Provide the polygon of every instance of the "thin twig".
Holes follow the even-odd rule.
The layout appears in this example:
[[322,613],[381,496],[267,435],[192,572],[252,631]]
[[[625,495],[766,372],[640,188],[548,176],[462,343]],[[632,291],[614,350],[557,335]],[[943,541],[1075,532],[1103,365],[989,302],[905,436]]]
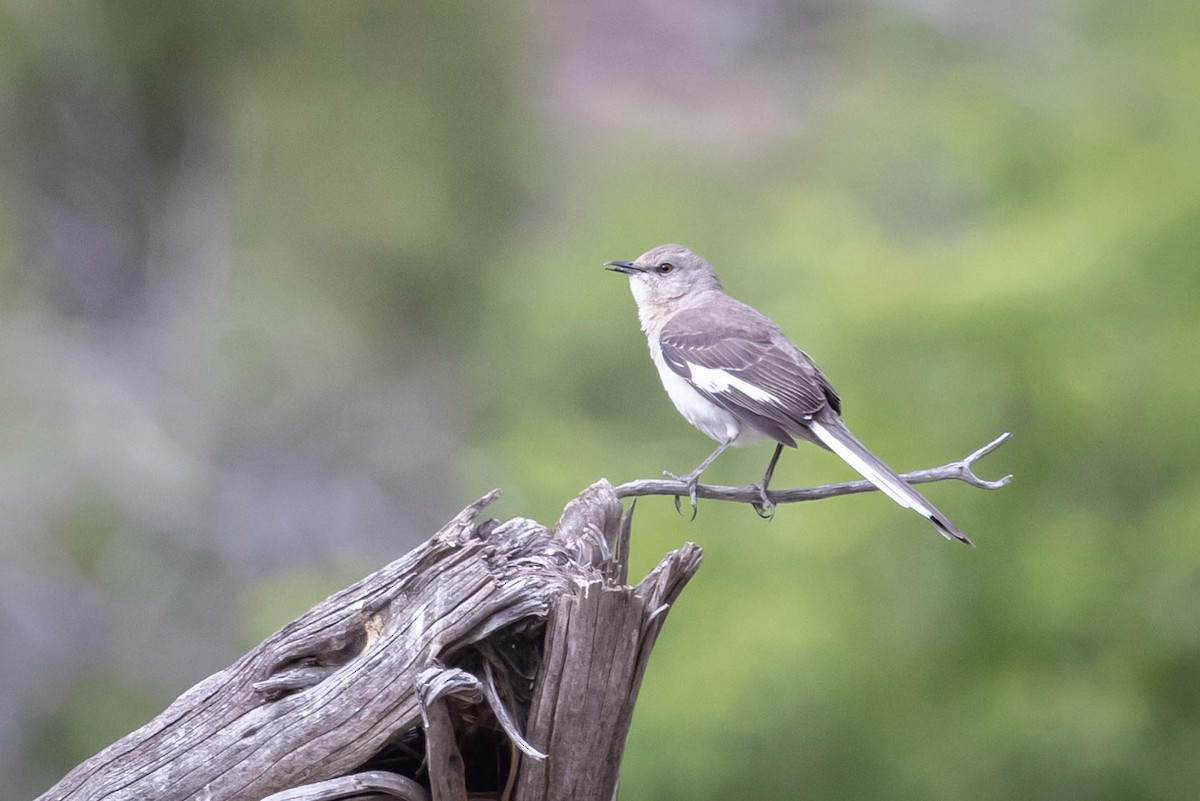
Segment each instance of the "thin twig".
[[[959,480],[981,489],[998,489],[1007,485],[1013,479],[1011,474],[996,480],[983,479],[975,474],[972,467],[975,462],[994,450],[1011,437],[1011,433],[1005,432],[987,444],[960,460],[937,467],[924,469],[902,474],[902,478],[913,484],[949,480]],[[771,489],[767,495],[775,504],[808,501],[875,490],[876,486],[865,480],[856,480],[805,488]],[[624,483],[614,488],[619,498],[658,495],[687,497],[690,488],[684,482],[671,479],[644,479]],[[753,503],[761,501],[759,489],[756,485],[732,486],[700,484],[696,487],[697,498]]]

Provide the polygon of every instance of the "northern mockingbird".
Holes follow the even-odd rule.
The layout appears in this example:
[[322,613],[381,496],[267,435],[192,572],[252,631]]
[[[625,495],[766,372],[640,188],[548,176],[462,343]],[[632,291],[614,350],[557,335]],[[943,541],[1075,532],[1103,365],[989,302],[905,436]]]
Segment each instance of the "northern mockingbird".
[[789,341],[774,323],[758,311],[726,294],[709,263],[681,245],[665,244],[648,251],[633,261],[609,261],[605,267],[627,275],[651,356],[667,392],[679,412],[692,425],[720,444],[715,450],[687,475],[664,474],[687,484],[694,513],[698,477],[726,448],[771,439],[778,443],[759,488],[763,508],[773,507],[766,490],[783,447],[796,447],[796,439],[805,439],[832,451],[899,505],[913,509],[928,519],[946,538],[971,543],[938,509],[856,439],[842,422],[840,397],[807,355]]

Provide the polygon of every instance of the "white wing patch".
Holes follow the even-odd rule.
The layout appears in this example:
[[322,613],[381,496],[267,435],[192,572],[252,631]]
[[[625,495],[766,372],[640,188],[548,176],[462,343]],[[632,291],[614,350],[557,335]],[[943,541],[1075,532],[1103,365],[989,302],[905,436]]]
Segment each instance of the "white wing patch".
[[735,389],[756,400],[781,406],[782,402],[772,394],[723,370],[709,368],[686,361],[690,374],[690,380],[698,387],[710,393],[726,392]]

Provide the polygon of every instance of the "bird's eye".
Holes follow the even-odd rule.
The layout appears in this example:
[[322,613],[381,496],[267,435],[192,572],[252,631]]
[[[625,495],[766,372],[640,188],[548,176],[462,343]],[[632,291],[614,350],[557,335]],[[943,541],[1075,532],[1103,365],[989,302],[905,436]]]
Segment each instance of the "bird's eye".
[[674,269],[674,265],[669,262],[665,262],[658,265],[657,272],[661,274],[665,274],[670,272]]

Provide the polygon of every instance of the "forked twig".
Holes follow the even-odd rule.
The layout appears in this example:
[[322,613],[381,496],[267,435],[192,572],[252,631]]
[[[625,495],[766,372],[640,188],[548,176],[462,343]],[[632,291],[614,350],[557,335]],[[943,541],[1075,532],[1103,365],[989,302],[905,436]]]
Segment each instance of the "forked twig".
[[[902,474],[902,478],[913,484],[949,480],[959,480],[981,489],[998,489],[1010,483],[1012,475],[1006,475],[996,480],[983,479],[973,472],[973,463],[990,453],[1011,437],[1011,432],[1005,432],[964,458],[938,467],[924,469]],[[790,503],[815,500],[875,490],[875,486],[868,481],[861,480],[833,483],[812,487],[770,490],[767,495],[773,503]],[[669,479],[641,479],[615,486],[616,495],[621,498],[657,495],[687,497],[689,489],[685,482]],[[726,501],[756,503],[761,501],[759,489],[756,485],[733,486],[697,484],[696,497]]]

